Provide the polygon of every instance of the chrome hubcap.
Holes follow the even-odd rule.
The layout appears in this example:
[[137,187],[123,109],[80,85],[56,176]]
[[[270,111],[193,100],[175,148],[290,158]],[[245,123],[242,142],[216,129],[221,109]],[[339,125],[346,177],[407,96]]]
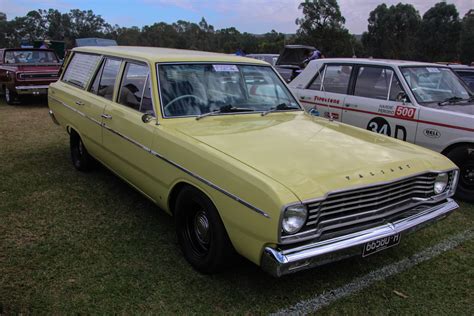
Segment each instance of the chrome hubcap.
[[199,211],[201,212],[196,213],[194,220],[194,229],[196,236],[197,240],[202,244],[205,245],[209,243],[209,222],[206,215],[203,211]]

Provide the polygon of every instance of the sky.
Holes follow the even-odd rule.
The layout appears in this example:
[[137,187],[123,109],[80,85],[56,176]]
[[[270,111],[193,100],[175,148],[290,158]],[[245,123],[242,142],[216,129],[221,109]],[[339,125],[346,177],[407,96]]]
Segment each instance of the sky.
[[[240,31],[257,34],[269,32],[273,29],[283,33],[295,33],[297,29],[295,20],[302,15],[297,6],[302,0],[135,0],[83,0],[79,1],[65,0],[0,0],[0,12],[6,13],[9,21],[17,16],[24,16],[29,10],[54,8],[62,12],[67,12],[71,9],[92,10],[96,14],[101,15],[108,23],[126,27],[135,26],[140,27],[158,22],[170,23],[180,20],[199,22],[204,16],[208,23],[219,29],[234,26]],[[378,5],[385,2],[388,6],[399,2],[412,4],[422,15],[431,7],[441,0],[412,0],[408,2],[401,0],[338,0],[342,14],[346,20],[346,26],[352,34],[360,34],[367,30],[367,20],[370,12]],[[461,17],[470,9],[474,9],[474,0],[453,0],[444,2],[455,4]]]

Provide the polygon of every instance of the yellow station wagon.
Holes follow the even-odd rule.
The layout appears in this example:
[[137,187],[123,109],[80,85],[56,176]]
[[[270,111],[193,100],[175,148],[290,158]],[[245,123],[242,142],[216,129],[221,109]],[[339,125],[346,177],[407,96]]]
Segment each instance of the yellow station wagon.
[[459,206],[451,199],[458,180],[458,170],[452,162],[435,152],[338,122],[306,114],[280,77],[269,64],[257,60],[212,53],[159,48],[117,47],[81,47],[73,50],[59,81],[50,85],[48,96],[51,118],[69,132],[72,162],[79,171],[88,171],[96,159],[175,218],[177,237],[184,256],[193,267],[204,273],[212,273],[222,268],[235,251],[260,266],[272,275],[279,276],[312,267],[355,254],[366,256],[398,244],[402,235],[445,217]]

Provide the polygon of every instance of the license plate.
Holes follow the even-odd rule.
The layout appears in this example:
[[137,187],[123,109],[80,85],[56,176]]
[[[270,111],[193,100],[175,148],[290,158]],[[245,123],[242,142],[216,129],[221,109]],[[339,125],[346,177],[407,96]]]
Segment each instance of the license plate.
[[394,246],[398,245],[400,241],[401,235],[400,233],[397,234],[378,239],[373,241],[367,242],[364,246],[363,250],[362,257],[365,257],[378,252]]

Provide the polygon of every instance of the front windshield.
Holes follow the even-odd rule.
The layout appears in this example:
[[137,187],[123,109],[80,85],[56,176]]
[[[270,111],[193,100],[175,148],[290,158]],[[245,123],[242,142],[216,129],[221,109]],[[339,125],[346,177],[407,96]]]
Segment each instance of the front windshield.
[[208,113],[217,114],[233,112],[262,112],[274,110],[300,110],[299,105],[282,82],[271,68],[267,66],[224,64],[165,64],[158,66],[161,100],[165,117],[199,116]]
[[58,60],[54,52],[45,50],[9,50],[5,52],[4,62],[7,64],[21,64],[25,63],[30,64],[37,64],[46,63],[44,64],[58,63]]
[[451,100],[457,101],[468,100],[471,98],[466,88],[461,83],[459,78],[449,69],[442,67],[422,66],[420,67],[401,67],[401,71],[411,90],[419,103],[444,102]]

